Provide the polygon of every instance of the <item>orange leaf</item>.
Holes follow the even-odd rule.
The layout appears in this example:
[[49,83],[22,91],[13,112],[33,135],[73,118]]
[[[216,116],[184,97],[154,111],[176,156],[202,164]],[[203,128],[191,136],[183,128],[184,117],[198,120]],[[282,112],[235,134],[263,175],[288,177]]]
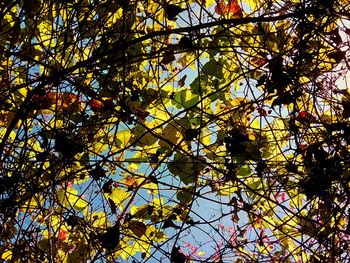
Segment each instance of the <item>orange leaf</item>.
[[57,102],[58,110],[61,111],[63,110],[68,112],[70,113],[79,112],[83,111],[83,109],[81,101],[79,96],[75,94],[67,92],[59,92],[56,94],[57,98]]
[[128,177],[125,181],[125,185],[129,187],[135,187],[137,186],[137,182],[135,178],[131,176],[132,177]]
[[237,0],[230,0],[228,6],[228,12],[234,16],[236,16],[242,18],[243,16],[242,10],[241,8],[238,4]]
[[[16,114],[16,112],[10,111],[6,111],[2,113],[0,113],[0,127],[4,127],[8,128],[14,118],[14,117]],[[18,122],[15,127],[16,128],[20,127],[19,126]]]
[[103,108],[103,102],[99,100],[95,99],[93,99],[89,102],[89,106],[90,106],[92,110],[97,111],[95,110],[99,110]]
[[37,109],[43,110],[50,109],[55,109],[60,112],[65,111],[71,113],[77,112],[81,112],[83,109],[79,96],[75,94],[68,92],[47,92],[46,94],[40,95],[42,94],[37,94],[33,96],[32,102],[33,102]]
[[224,15],[230,14],[233,16],[235,16],[241,18],[243,17],[243,13],[241,8],[238,4],[237,0],[230,0],[228,4],[226,4],[224,0],[221,0],[219,3],[217,0],[217,4],[215,7],[215,12],[221,16]]
[[219,1],[221,2],[217,2],[217,5],[215,7],[215,12],[220,15],[220,16],[225,14],[227,11],[227,7],[224,0]]

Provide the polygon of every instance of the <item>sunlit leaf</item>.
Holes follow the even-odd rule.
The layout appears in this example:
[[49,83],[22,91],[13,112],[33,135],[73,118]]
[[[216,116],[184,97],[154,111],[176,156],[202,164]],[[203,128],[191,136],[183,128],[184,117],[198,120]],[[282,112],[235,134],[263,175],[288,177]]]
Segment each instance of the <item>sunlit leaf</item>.
[[123,205],[130,197],[130,193],[129,193],[122,189],[118,188],[114,188],[112,191],[112,193],[107,196],[112,199],[118,208],[123,209]]

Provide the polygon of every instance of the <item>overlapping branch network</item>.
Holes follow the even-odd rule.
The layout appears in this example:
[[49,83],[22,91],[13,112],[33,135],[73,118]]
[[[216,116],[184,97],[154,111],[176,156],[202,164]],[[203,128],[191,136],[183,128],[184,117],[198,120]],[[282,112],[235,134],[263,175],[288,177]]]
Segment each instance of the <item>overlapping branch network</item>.
[[162,262],[166,259],[176,262],[341,262],[348,260],[349,230],[349,190],[350,94],[347,89],[349,28],[349,6],[347,1],[298,0],[278,1],[227,0],[212,1],[44,1],[8,1],[1,5],[0,126],[0,223],[0,254],[4,261],[63,262]]

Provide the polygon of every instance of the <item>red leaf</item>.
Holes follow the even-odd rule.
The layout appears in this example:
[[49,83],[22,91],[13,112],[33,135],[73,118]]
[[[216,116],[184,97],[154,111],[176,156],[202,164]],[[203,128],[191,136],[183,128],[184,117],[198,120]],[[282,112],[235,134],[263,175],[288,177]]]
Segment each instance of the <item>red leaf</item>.
[[67,232],[63,230],[60,230],[58,236],[60,240],[65,241],[67,238]]
[[301,111],[296,118],[296,120],[301,121],[299,122],[309,123],[316,122],[316,118],[310,113],[306,111]]
[[308,112],[304,111],[303,111],[299,113],[298,118],[305,118],[308,114]]

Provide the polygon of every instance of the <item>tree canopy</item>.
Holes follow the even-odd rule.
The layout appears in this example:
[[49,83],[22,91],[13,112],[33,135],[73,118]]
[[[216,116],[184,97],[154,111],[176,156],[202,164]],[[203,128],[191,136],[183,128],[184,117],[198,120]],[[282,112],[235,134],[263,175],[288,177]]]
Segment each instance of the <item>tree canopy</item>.
[[347,0],[123,0],[49,0],[7,0],[0,3],[0,241],[0,258],[6,262],[276,262],[346,262],[350,260],[350,90],[348,84],[350,29],[350,5]]

